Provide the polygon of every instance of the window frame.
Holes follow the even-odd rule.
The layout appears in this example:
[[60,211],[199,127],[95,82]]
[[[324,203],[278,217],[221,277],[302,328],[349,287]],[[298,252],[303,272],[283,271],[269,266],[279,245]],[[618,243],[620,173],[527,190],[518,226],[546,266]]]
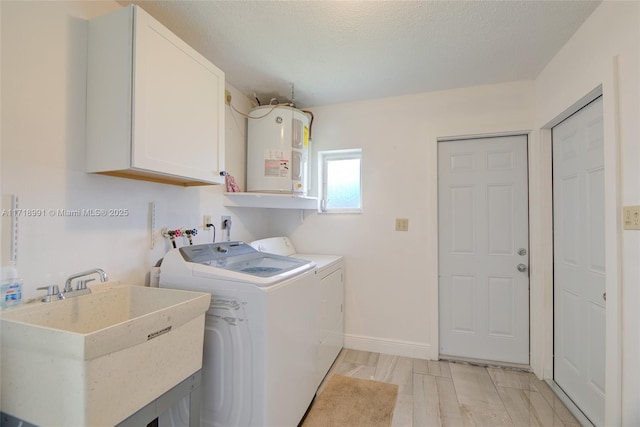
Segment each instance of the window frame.
[[[324,214],[337,214],[354,213],[358,214],[363,212],[363,193],[362,170],[362,149],[359,148],[355,149],[324,150],[318,152],[318,179],[319,187],[318,212]],[[327,171],[328,173],[327,163],[331,161],[350,160],[359,159],[359,207],[355,208],[347,208],[343,207],[337,208],[326,208],[327,192]]]

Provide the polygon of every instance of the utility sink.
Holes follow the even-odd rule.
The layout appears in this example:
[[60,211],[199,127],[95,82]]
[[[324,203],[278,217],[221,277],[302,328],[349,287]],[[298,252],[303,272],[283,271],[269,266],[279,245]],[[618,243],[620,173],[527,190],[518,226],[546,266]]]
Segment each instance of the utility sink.
[[27,304],[1,313],[1,408],[3,412],[37,425],[115,425],[164,393],[201,368],[205,313],[209,306],[211,295],[206,293],[105,283],[93,286],[91,294],[51,302]]

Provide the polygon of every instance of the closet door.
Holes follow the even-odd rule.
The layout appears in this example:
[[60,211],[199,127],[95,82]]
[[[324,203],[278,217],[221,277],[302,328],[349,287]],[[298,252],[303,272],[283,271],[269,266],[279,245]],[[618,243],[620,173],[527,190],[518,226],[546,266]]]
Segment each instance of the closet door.
[[554,380],[596,426],[604,424],[605,374],[605,294],[604,167],[602,98],[600,97],[553,128],[553,184],[554,220]]

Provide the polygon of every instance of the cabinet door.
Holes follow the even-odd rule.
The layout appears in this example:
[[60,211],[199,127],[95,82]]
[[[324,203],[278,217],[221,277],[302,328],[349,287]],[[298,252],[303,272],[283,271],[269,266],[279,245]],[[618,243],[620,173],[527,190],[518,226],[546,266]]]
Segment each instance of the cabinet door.
[[153,171],[216,183],[224,182],[220,174],[224,167],[224,73],[199,54],[140,8],[136,8],[133,79],[132,168]]
[[318,384],[320,383],[332,365],[343,346],[344,340],[343,315],[344,286],[343,281],[343,269],[339,268],[320,280],[319,314],[318,321],[319,324],[320,344],[318,352]]

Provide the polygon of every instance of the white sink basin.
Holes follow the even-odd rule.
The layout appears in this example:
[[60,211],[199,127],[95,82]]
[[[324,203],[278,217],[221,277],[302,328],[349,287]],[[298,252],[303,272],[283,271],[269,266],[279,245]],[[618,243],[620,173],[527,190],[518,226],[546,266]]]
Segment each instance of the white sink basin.
[[2,411],[29,422],[40,425],[115,425],[201,368],[204,327],[204,315],[210,304],[210,294],[177,290],[111,284],[93,285],[91,294],[48,303],[33,303],[1,313],[1,375],[2,387],[0,398]]

